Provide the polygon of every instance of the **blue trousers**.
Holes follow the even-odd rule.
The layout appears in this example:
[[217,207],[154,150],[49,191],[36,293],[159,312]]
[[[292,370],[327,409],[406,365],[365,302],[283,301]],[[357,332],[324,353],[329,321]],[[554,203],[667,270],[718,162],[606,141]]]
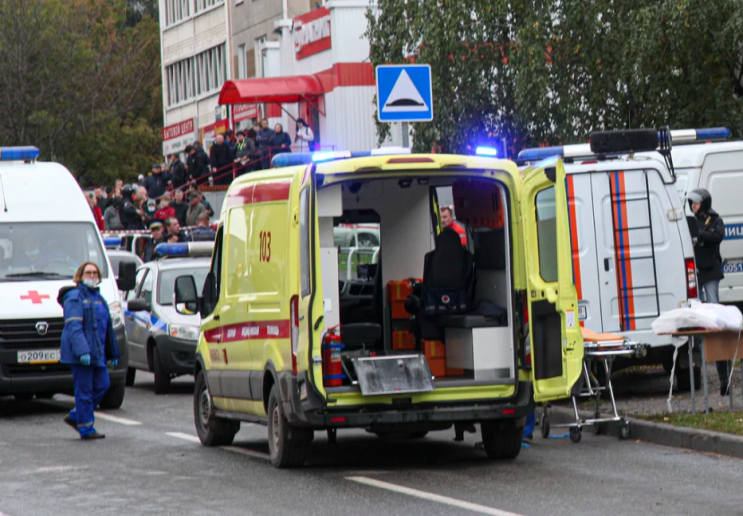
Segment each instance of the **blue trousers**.
[[108,390],[110,385],[109,375],[106,367],[93,366],[71,365],[73,376],[75,400],[75,407],[70,413],[70,417],[77,423],[81,438],[94,432],[94,411]]
[[535,427],[536,420],[534,411],[526,417],[526,424],[523,431],[523,436],[526,438],[532,438]]

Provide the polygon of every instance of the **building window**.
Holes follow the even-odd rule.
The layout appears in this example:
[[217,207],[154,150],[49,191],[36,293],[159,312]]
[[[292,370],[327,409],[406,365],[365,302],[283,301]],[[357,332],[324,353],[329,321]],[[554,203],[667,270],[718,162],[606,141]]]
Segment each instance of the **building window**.
[[195,12],[197,13],[203,11],[219,4],[224,3],[224,0],[195,0]]
[[191,14],[191,0],[165,0],[165,16],[166,26],[169,26],[189,17]]
[[225,44],[221,44],[194,56],[170,65],[166,67],[167,88],[168,96],[168,106],[172,106],[208,93],[218,91],[227,78]]
[[246,45],[245,44],[238,46],[237,65],[237,79],[244,79],[247,77],[246,70]]

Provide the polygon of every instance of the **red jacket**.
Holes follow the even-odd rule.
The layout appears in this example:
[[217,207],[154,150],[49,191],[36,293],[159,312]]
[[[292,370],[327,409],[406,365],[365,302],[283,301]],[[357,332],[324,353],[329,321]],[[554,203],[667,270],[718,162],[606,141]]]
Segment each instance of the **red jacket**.
[[467,237],[467,233],[464,227],[455,221],[449,226],[449,227],[455,231],[459,235],[462,246],[466,247],[468,243]]
[[175,217],[175,208],[169,205],[168,207],[157,210],[154,215],[155,219],[164,220],[168,218]]
[[96,205],[95,206],[91,208],[93,212],[97,227],[98,227],[99,231],[104,231],[105,229],[105,225],[104,220],[101,209]]

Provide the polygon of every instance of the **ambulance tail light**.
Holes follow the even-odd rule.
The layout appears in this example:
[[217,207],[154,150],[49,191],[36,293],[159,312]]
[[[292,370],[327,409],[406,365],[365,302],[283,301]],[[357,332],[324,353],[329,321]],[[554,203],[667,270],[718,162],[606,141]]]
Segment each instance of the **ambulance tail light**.
[[695,270],[695,263],[694,258],[685,258],[685,264],[687,279],[687,299],[694,299],[698,298],[698,291],[696,275]]
[[291,358],[292,362],[292,372],[295,376],[298,374],[297,361],[297,357],[299,338],[299,309],[298,296],[294,295],[291,299],[290,304],[291,343],[292,347],[292,354]]

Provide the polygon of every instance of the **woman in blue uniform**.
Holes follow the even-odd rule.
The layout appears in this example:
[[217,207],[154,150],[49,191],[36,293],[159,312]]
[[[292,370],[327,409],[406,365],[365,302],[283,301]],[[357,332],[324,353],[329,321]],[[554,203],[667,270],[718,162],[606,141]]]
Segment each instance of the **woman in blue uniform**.
[[100,439],[106,437],[94,428],[94,411],[110,386],[107,363],[115,367],[120,357],[117,343],[107,302],[99,292],[100,271],[96,263],[86,262],[78,268],[73,280],[78,287],[65,287],[59,292],[58,301],[64,308],[64,326],[61,345],[61,362],[71,365],[76,406],[63,421],[77,430],[83,440]]

